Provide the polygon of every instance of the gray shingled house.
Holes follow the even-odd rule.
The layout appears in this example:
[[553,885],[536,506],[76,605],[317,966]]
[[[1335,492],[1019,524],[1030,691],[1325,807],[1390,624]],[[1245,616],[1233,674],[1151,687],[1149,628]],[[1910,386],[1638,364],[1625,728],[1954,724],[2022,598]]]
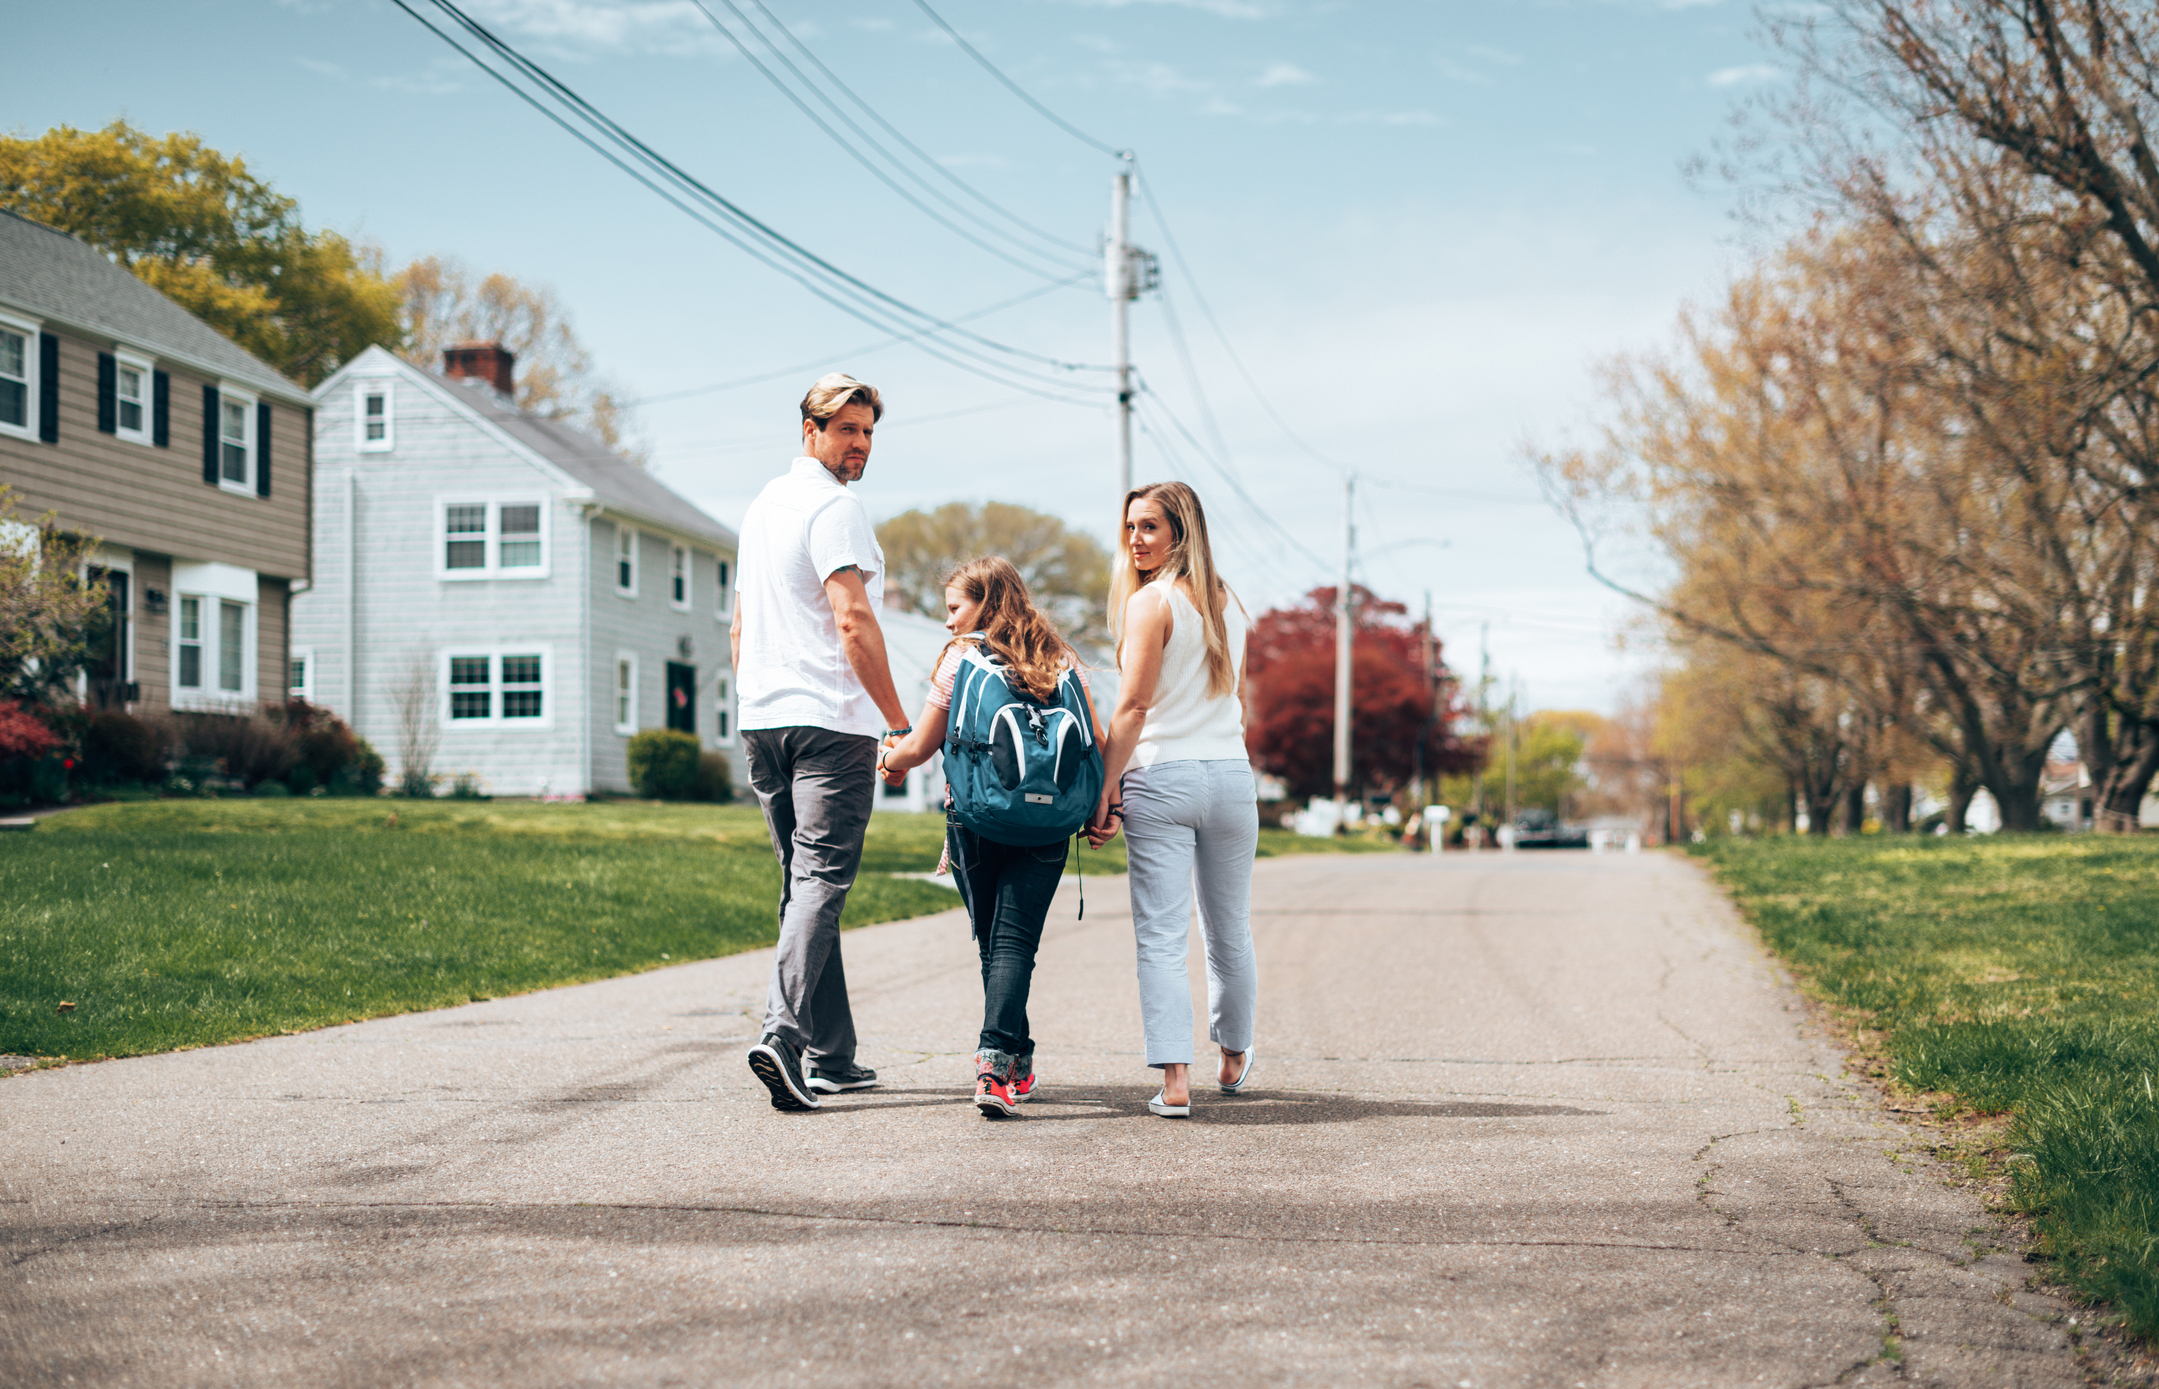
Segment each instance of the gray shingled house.
[[80,693],[92,705],[145,711],[172,707],[241,712],[286,697],[289,600],[309,581],[311,396],[84,241],[0,210],[0,483],[12,488],[19,524],[51,512],[62,529],[101,539],[91,572],[109,585],[113,620],[102,636]]
[[361,354],[317,389],[315,584],[293,607],[293,692],[334,709],[377,747],[398,779],[408,747],[434,740],[428,772],[473,775],[491,792],[516,796],[628,791],[626,741],[643,727],[692,731],[708,749],[734,749],[734,693],[727,641],[737,536],[641,469],[576,428],[523,411],[513,403],[514,355],[493,342],[450,348],[441,375],[419,369],[377,346]]

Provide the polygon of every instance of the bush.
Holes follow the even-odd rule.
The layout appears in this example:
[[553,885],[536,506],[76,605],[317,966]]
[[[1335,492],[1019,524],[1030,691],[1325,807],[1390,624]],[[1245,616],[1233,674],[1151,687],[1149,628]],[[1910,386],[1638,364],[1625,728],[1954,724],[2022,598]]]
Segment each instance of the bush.
[[705,752],[699,759],[697,771],[691,790],[691,799],[700,802],[727,803],[732,801],[734,792],[730,763],[725,755],[717,752]]
[[290,790],[305,795],[321,789],[331,794],[374,794],[381,788],[382,760],[368,743],[328,710],[297,699],[288,701],[274,717],[293,733],[294,761],[282,778]]
[[60,739],[46,723],[14,701],[0,702],[0,761],[22,758],[37,759],[58,746]]
[[83,734],[82,747],[84,776],[95,785],[117,782],[141,783],[162,781],[166,772],[163,743],[157,731],[141,720],[115,709],[91,714]]
[[285,723],[257,714],[182,713],[174,717],[185,762],[210,764],[217,775],[250,790],[263,781],[282,778],[294,764],[298,754],[298,732]]
[[629,780],[638,794],[649,799],[689,800],[697,783],[702,750],[696,735],[678,730],[648,729],[635,734],[629,741],[627,755]]
[[401,773],[393,795],[411,799],[428,799],[434,797],[437,777],[430,773],[414,769],[407,769]]
[[257,785],[253,791],[254,796],[276,798],[292,796],[292,791],[284,782],[273,780],[265,780]]
[[457,774],[452,780],[449,797],[456,800],[487,800],[491,799],[482,779],[477,773],[469,770]]

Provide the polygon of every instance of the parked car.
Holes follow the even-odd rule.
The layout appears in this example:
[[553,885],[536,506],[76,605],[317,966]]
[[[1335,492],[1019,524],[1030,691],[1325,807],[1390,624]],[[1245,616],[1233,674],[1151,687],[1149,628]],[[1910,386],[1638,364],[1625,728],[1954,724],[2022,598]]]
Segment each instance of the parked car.
[[1513,845],[1519,849],[1586,849],[1591,846],[1587,828],[1565,824],[1551,811],[1540,808],[1529,808],[1518,813],[1514,826]]

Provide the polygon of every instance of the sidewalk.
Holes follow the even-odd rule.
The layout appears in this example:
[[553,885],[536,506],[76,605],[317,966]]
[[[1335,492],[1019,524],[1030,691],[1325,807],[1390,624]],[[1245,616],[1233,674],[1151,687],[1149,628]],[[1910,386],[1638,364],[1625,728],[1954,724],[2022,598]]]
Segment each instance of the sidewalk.
[[850,932],[844,947],[867,1062],[886,1083],[803,1116],[775,1113],[741,1061],[761,1007],[769,951],[570,989],[219,1049],[39,1072],[0,1081],[0,1382],[13,1385],[982,1384],[1785,1386],[1830,1384],[2079,1385],[2059,1305],[2020,1290],[2028,1272],[1976,1206],[1899,1151],[1903,1136],[1839,1080],[1839,1059],[1691,864],[1664,855],[1298,857],[1259,863],[1255,930],[1263,980],[1254,1095],[1228,1100],[1198,1086],[1190,1122],[1149,1116],[1122,879],[1089,880],[1086,921],[1074,921],[1068,880],[1044,941],[1034,1011],[1043,1094],[1018,1120],[989,1124],[964,1103],[981,990],[964,919],[951,914]]

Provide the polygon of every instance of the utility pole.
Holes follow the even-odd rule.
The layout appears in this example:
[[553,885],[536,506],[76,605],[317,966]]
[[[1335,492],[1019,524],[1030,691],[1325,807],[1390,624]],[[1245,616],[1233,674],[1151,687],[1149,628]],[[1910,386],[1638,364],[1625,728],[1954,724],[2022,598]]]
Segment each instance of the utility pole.
[[1513,826],[1518,816],[1517,793],[1518,733],[1517,706],[1519,691],[1518,680],[1510,688],[1507,712],[1506,756],[1505,771],[1506,823]]
[[1432,622],[1432,602],[1430,590],[1426,590],[1420,646],[1421,666],[1425,697],[1424,723],[1413,749],[1412,799],[1419,810],[1427,803],[1425,780],[1425,755],[1430,736],[1437,722],[1438,709],[1437,700],[1438,685]]
[[[1106,248],[1105,282],[1113,313],[1113,361],[1117,376],[1118,406],[1117,418],[1118,504],[1120,509],[1133,484],[1132,452],[1132,396],[1128,330],[1128,305],[1137,295],[1129,243],[1129,207],[1132,175],[1123,170],[1113,177],[1110,236]],[[1123,521],[1120,514],[1118,524],[1120,541]]]
[[1351,566],[1354,541],[1353,508],[1354,474],[1346,474],[1344,480],[1341,569],[1336,604],[1337,623],[1333,779],[1338,810],[1345,806],[1351,770],[1352,662],[1353,645],[1351,587]]
[[1476,697],[1478,730],[1485,740],[1481,759],[1473,773],[1472,786],[1472,809],[1477,818],[1480,835],[1484,834],[1486,805],[1484,783],[1485,767],[1488,763],[1492,728],[1488,707],[1488,693],[1490,681],[1489,620],[1480,623],[1480,663]]

